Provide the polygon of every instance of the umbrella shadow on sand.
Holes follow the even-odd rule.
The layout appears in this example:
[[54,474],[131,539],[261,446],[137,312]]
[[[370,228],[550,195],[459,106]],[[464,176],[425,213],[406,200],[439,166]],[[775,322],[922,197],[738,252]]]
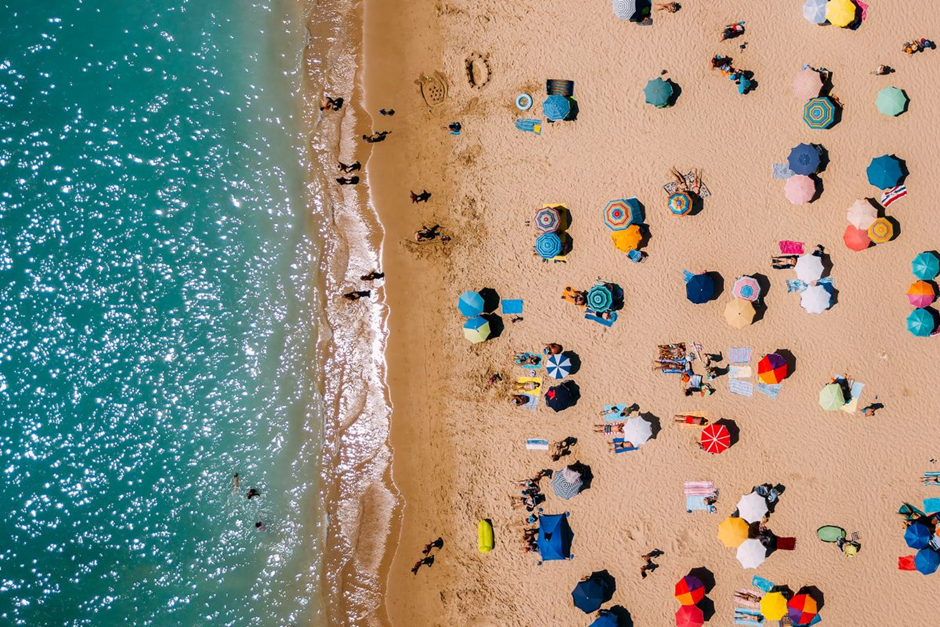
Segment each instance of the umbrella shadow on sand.
[[567,465],[568,468],[580,474],[582,483],[579,493],[584,492],[590,489],[593,481],[593,474],[590,466],[586,465],[579,460]]
[[[704,567],[698,567],[690,570],[688,575],[700,580],[704,586],[705,595],[709,594],[716,584],[715,576],[710,570]],[[715,609],[714,602],[706,596],[696,604],[702,611],[704,620],[707,622],[715,615]]]
[[670,79],[666,79],[666,82],[670,85],[672,89],[672,93],[667,100],[667,107],[671,107],[675,105],[682,92],[682,87]]
[[581,359],[577,353],[573,351],[565,351],[560,354],[569,360],[571,364],[569,374],[569,376],[577,374],[581,367],[582,363]]
[[725,281],[721,274],[715,271],[710,271],[703,273],[711,278],[714,284],[714,293],[710,301],[715,301],[723,294],[725,287]]
[[817,151],[820,158],[819,165],[817,168],[817,174],[823,173],[827,168],[830,162],[829,152],[825,147],[819,144],[811,144]]
[[650,440],[654,440],[661,431],[662,430],[661,419],[657,416],[650,412],[638,412],[638,416],[651,425],[651,431]]
[[824,606],[824,594],[817,586],[804,586],[799,589],[798,594],[806,594],[812,598],[817,604],[817,611],[821,610]]
[[505,326],[501,316],[495,313],[481,314],[481,317],[485,319],[489,323],[490,331],[488,339],[494,339],[500,337],[505,328]]
[[607,603],[613,596],[616,590],[616,579],[611,575],[607,569],[594,572],[590,574],[591,579],[596,579],[602,582],[605,587],[605,593],[603,597],[603,603]]
[[796,358],[790,350],[784,349],[777,349],[773,352],[778,355],[783,359],[787,366],[787,377],[791,377],[796,372],[797,366],[797,362]]
[[811,203],[816,202],[820,198],[824,191],[824,181],[820,178],[814,174],[808,177],[813,181],[814,185],[814,193],[813,197],[808,201]]
[[617,605],[609,608],[609,612],[615,616],[618,627],[635,627],[635,624],[628,610],[622,606]]
[[713,424],[722,425],[727,429],[730,436],[730,442],[729,446],[732,447],[739,441],[740,429],[734,420],[727,419],[720,419]]
[[759,322],[765,315],[768,308],[764,296],[769,293],[771,283],[768,277],[763,274],[752,274],[751,276],[757,281],[762,297],[753,303],[755,311],[755,315],[753,319],[753,323]]

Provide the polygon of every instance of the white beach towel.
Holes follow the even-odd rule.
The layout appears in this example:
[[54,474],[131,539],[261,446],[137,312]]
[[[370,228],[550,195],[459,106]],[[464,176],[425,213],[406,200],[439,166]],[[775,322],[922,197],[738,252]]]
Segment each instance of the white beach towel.
[[526,439],[526,450],[548,450],[549,446],[549,441],[546,439]]

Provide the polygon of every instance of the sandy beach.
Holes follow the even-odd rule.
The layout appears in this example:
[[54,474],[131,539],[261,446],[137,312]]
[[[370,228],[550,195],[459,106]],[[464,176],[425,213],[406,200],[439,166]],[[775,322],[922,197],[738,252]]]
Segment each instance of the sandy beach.
[[[675,581],[696,567],[714,573],[712,625],[732,624],[734,590],[749,587],[754,573],[793,590],[813,585],[825,595],[820,616],[831,625],[924,622],[936,614],[936,577],[897,570],[898,557],[909,554],[897,508],[940,493],[918,480],[925,471],[940,470],[929,357],[937,339],[912,337],[905,328],[913,256],[940,247],[940,233],[927,201],[934,142],[928,141],[940,108],[933,97],[940,74],[940,50],[905,56],[900,46],[912,37],[940,37],[940,16],[927,0],[874,1],[858,30],[813,25],[802,18],[801,1],[771,3],[688,0],[676,14],[655,13],[650,27],[616,19],[607,0],[580,4],[549,0],[533,6],[494,0],[467,2],[366,2],[364,12],[364,109],[375,130],[391,130],[385,142],[374,145],[365,168],[370,198],[386,231],[382,254],[388,312],[387,380],[391,397],[391,478],[401,499],[392,521],[383,563],[384,607],[352,624],[497,626],[588,625],[593,619],[572,606],[570,592],[581,577],[606,568],[617,580],[610,606],[624,607],[635,625],[672,625]],[[776,399],[729,394],[727,375],[718,379],[711,397],[684,397],[679,377],[651,371],[658,344],[698,341],[711,354],[749,346],[756,362],[764,352],[791,351],[796,364]],[[545,480],[544,514],[570,513],[574,559],[538,564],[519,539],[525,513],[509,506],[518,481],[543,468],[562,469],[566,460],[591,467],[591,487],[567,502],[556,497]],[[488,374],[499,371],[506,383],[526,373],[512,364],[515,352],[536,351],[554,341],[580,356],[578,405],[557,414],[540,402],[536,412],[510,406],[508,388],[487,386]],[[901,226],[895,240],[858,253],[843,246],[847,208],[856,200],[881,196],[865,177],[870,159],[892,153],[907,161],[909,194],[887,210]],[[716,537],[718,525],[753,486],[765,483],[785,486],[767,525],[778,535],[798,538],[795,551],[775,551],[758,570],[745,570]],[[825,246],[837,299],[829,311],[810,316],[786,287],[794,273],[770,268],[781,239]],[[481,345],[464,340],[456,299],[463,291],[487,288],[525,302],[523,318]],[[819,144],[829,153],[818,200],[800,207],[790,204],[772,170],[800,142]],[[830,130],[809,130],[790,85],[803,64],[827,68],[844,113]],[[636,452],[614,456],[593,427],[604,404],[636,403],[654,426],[654,437]],[[609,200],[634,196],[644,205],[648,260],[637,265],[613,247],[602,213]],[[567,204],[573,248],[565,263],[543,263],[533,252],[533,214],[544,203]],[[624,288],[624,306],[612,328],[593,323],[560,297],[565,285],[588,290],[599,276]],[[540,136],[513,128],[516,117],[540,117],[546,78],[573,80],[578,120],[545,125]],[[743,274],[767,277],[762,319],[740,331],[722,317],[735,279]],[[670,216],[663,187],[673,166],[684,172],[700,167],[710,194],[697,216]],[[735,423],[739,440],[721,456],[698,449],[697,432],[673,425],[672,415],[696,411]],[[865,384],[860,404],[884,403],[875,417],[820,409],[818,391],[838,372]],[[716,513],[686,513],[683,481],[713,480],[720,492]],[[683,271],[720,273],[724,289],[707,305],[686,300]],[[733,56],[734,66],[753,72],[757,89],[744,96],[708,62],[716,53]],[[660,110],[644,103],[643,86],[661,74],[682,88],[674,106]],[[862,550],[851,559],[815,536],[823,524],[858,532]],[[448,78],[448,99],[438,107],[427,107],[414,81],[436,71]],[[896,119],[878,113],[875,94],[890,84],[906,91],[910,108]],[[526,438],[564,439],[578,440],[564,462],[525,448]],[[482,89],[469,86],[463,64],[472,52],[487,57],[493,76]],[[440,536],[446,541],[432,568],[409,572],[425,543]],[[416,245],[411,234],[432,224],[443,224],[452,241]],[[477,522],[491,519],[497,547],[485,556],[477,551]],[[662,549],[658,570],[642,580],[640,554]],[[721,43],[723,25],[746,19],[746,35]],[[536,106],[523,116],[513,104],[518,93],[532,93]],[[408,191],[431,191],[428,203],[412,204]],[[897,69],[888,77],[870,74],[881,63]],[[463,124],[459,137],[440,128],[454,120]],[[395,108],[394,117],[378,116],[380,108]]]

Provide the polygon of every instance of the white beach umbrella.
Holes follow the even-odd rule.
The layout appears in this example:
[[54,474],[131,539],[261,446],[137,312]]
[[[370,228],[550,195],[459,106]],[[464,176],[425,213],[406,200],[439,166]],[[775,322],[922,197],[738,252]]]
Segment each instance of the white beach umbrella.
[[827,0],[806,0],[803,6],[803,14],[805,19],[815,24],[824,24],[826,20]]
[[862,230],[867,230],[874,223],[877,218],[877,211],[873,205],[866,200],[858,200],[847,210],[847,219],[856,228]]
[[808,313],[817,314],[824,312],[830,306],[831,300],[831,296],[828,290],[824,287],[820,285],[813,285],[806,289],[801,295],[801,305]]
[[652,425],[644,419],[635,416],[627,420],[624,425],[623,432],[623,440],[631,442],[636,448],[646,443],[652,435]]
[[799,279],[807,283],[812,283],[820,279],[824,269],[821,257],[816,255],[809,254],[805,254],[798,259],[794,269]]
[[618,18],[623,19],[631,19],[637,11],[636,0],[612,0],[612,5],[613,11]]
[[742,497],[739,501],[737,507],[740,517],[746,521],[752,523],[760,521],[768,511],[767,499],[755,492],[753,492]]
[[765,561],[767,553],[766,549],[758,539],[748,539],[737,548],[736,556],[738,560],[745,569],[755,569]]

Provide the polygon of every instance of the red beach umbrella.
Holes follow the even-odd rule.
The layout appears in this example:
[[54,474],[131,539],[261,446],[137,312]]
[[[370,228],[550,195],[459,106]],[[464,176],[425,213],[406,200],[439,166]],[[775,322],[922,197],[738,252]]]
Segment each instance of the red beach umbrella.
[[694,605],[683,605],[676,613],[676,627],[702,627],[704,624],[704,616],[702,610]]
[[872,241],[868,234],[867,230],[859,229],[852,225],[848,225],[845,231],[843,238],[846,247],[856,252],[865,250],[872,245]]
[[675,596],[680,603],[684,606],[695,605],[704,598],[705,592],[704,584],[697,578],[688,574],[680,580],[675,586]]
[[777,384],[787,377],[788,370],[786,361],[778,354],[772,353],[765,356],[758,364],[758,377],[761,382],[767,384]]
[[720,454],[729,448],[731,444],[731,437],[729,431],[724,425],[716,424],[712,424],[703,429],[700,440],[702,447],[706,452],[714,454]]

